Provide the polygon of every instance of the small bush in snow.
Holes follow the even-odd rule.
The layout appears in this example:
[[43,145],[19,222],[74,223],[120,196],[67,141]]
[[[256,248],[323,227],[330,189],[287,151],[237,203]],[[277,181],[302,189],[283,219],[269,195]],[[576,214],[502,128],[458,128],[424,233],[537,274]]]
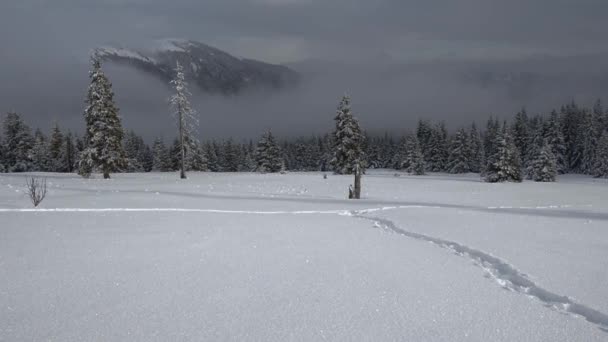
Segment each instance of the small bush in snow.
[[46,179],[39,179],[34,177],[30,177],[26,182],[28,195],[35,208],[43,201],[46,196],[47,192],[47,186]]

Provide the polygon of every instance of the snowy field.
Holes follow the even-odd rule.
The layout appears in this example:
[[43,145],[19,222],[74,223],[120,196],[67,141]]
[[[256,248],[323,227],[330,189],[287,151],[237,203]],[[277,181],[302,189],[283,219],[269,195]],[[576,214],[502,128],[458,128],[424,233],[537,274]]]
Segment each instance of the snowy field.
[[50,192],[38,211],[33,209],[24,193],[25,175],[0,175],[0,341],[511,341],[608,341],[608,181],[576,176],[563,176],[558,183],[485,184],[475,175],[395,176],[393,171],[373,171],[363,179],[363,201],[344,201],[351,178],[313,173],[277,175],[192,173],[187,181],[179,181],[176,174],[116,174],[112,180],[84,180],[74,175],[46,174]]

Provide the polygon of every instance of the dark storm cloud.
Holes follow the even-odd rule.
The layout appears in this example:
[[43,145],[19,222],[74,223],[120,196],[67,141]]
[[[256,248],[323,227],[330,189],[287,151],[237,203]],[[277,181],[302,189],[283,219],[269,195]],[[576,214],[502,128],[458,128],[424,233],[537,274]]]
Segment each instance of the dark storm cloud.
[[[298,126],[302,132],[319,130],[329,124],[337,97],[346,90],[352,92],[364,123],[378,130],[400,123],[409,123],[419,116],[448,119],[459,124],[491,112],[508,112],[524,104],[537,105],[540,110],[579,95],[585,100],[603,95],[570,87],[561,87],[533,98],[516,99],[448,77],[428,65],[437,62],[458,63],[469,61],[465,69],[482,64],[489,69],[498,68],[493,61],[522,61],[539,56],[571,59],[555,68],[569,68],[580,63],[576,58],[580,55],[605,57],[608,27],[605,23],[608,2],[601,0],[373,0],[5,0],[0,2],[0,111],[15,109],[44,126],[56,119],[75,129],[81,125],[80,115],[87,82],[87,55],[91,48],[106,44],[145,47],[157,39],[172,37],[199,40],[237,55],[278,63],[291,63],[297,68],[308,70],[312,64],[301,61],[336,61],[350,66],[318,64],[316,71],[325,75],[315,77],[295,93],[264,95],[248,94],[236,99],[197,96],[200,109],[218,128],[210,130],[218,135],[247,135],[244,129],[233,128],[232,121],[257,124],[256,130],[276,126],[286,134]],[[115,68],[110,71],[126,123],[136,129],[162,135],[166,120],[166,88],[143,75]],[[395,64],[422,63],[433,72],[405,72]],[[514,71],[533,71],[545,65],[521,62]]]

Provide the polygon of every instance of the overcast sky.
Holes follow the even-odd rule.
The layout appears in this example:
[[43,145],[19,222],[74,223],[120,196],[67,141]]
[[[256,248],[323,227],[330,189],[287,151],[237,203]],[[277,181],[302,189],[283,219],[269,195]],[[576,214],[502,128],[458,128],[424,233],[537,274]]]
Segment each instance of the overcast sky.
[[[604,0],[170,0],[1,0],[0,5],[0,111],[11,109],[40,113],[40,106],[50,108],[49,112],[72,110],[81,105],[84,92],[61,95],[59,100],[54,92],[64,84],[81,84],[86,88],[86,73],[79,75],[68,74],[66,68],[86,63],[89,50],[97,46],[109,44],[142,47],[159,38],[186,38],[204,42],[236,55],[276,63],[292,63],[309,60],[322,60],[366,62],[381,58],[399,62],[441,60],[514,60],[540,56],[571,56],[606,53],[608,1]],[[41,94],[42,89],[49,89],[49,94]],[[71,106],[64,104],[69,99]]]

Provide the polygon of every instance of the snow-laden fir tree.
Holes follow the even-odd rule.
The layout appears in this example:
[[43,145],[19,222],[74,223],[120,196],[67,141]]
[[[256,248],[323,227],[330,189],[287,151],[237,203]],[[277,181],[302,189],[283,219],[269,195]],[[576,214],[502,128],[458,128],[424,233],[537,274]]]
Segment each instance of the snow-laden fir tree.
[[270,131],[266,131],[262,136],[258,143],[256,153],[257,171],[264,173],[274,173],[279,172],[282,170],[284,163],[282,156],[282,152],[274,137]]
[[100,59],[95,56],[92,59],[92,69],[90,73],[91,83],[89,87],[86,102],[87,106],[84,113],[86,127],[85,142],[86,146],[80,157],[79,172],[83,177],[88,177],[94,169],[100,169],[105,180],[110,178],[110,173],[122,170],[126,165],[122,143],[124,133],[119,115],[119,110],[114,102],[114,94],[112,90],[112,85],[102,70]]
[[470,130],[469,137],[469,144],[470,152],[469,150],[470,162],[470,166],[471,172],[481,173],[484,166],[485,165],[483,144],[481,136],[479,132],[475,123],[473,123]]
[[447,131],[443,122],[442,122],[435,125],[432,130],[427,152],[429,157],[426,163],[427,170],[433,172],[442,172],[446,170],[447,160],[449,156],[449,151],[447,139]]
[[542,127],[537,126],[531,135],[527,148],[528,157],[525,159],[527,160],[524,167],[526,179],[534,179],[536,170],[536,166],[535,164],[537,160],[541,154],[541,151],[544,146],[544,142],[545,140]]
[[593,170],[596,156],[596,151],[599,135],[597,131],[600,123],[596,121],[596,116],[592,113],[584,109],[583,114],[583,121],[580,127],[580,141],[582,145],[582,156],[579,171],[585,174],[593,174]]
[[75,167],[77,150],[74,144],[74,140],[71,132],[68,131],[64,139],[64,142],[62,147],[63,151],[61,155],[62,159],[60,167],[65,171],[62,172],[69,172],[69,173],[73,172]]
[[424,175],[426,167],[425,168],[425,163],[421,148],[416,135],[409,135],[406,139],[406,146],[404,149],[404,158],[401,164],[401,169],[405,170],[407,173],[417,175]]
[[224,172],[238,172],[241,161],[240,149],[236,146],[232,139],[227,139],[229,140],[224,141],[222,148],[222,153],[220,159],[222,166]]
[[52,171],[51,168],[52,163],[49,154],[49,147],[47,139],[44,135],[40,130],[41,129],[36,129],[34,136],[34,144],[32,149],[30,153],[31,157],[31,170],[34,171],[45,172]]
[[466,173],[471,172],[471,168],[470,147],[468,137],[468,135],[464,129],[459,129],[456,134],[452,141],[449,158],[448,157],[447,170],[448,172],[454,174]]
[[198,121],[195,110],[192,107],[189,100],[190,95],[185,78],[184,70],[178,60],[175,70],[175,77],[170,83],[174,87],[175,93],[170,99],[170,103],[174,110],[174,115],[177,121],[178,130],[179,152],[179,157],[180,179],[186,179],[186,163],[187,143],[190,141],[196,141],[196,133],[198,125]]
[[597,153],[595,163],[593,170],[593,176],[597,178],[608,178],[608,130],[604,130],[604,131],[599,141],[597,148]]
[[432,136],[433,130],[432,126],[430,122],[426,120],[419,120],[418,123],[416,133],[417,139],[419,144],[426,163],[430,162],[431,158],[429,147],[431,138]]
[[207,158],[207,162],[208,170],[212,172],[217,172],[221,171],[221,169],[219,163],[219,159],[217,155],[217,150],[215,142],[207,142],[205,145],[205,153]]
[[152,170],[158,172],[166,172],[171,171],[171,162],[168,150],[162,138],[156,138],[154,141],[152,151],[153,157]]
[[363,148],[363,142],[364,136],[357,120],[353,115],[351,108],[350,96],[345,95],[340,102],[335,118],[335,130],[333,134],[333,157],[331,164],[333,171],[338,174],[353,174],[357,165],[363,170],[365,166]]
[[49,140],[48,145],[50,164],[50,171],[57,172],[65,172],[65,169],[63,153],[65,152],[63,148],[64,146],[64,137],[57,123],[54,124]]
[[531,179],[537,182],[553,182],[556,180],[557,172],[556,158],[552,151],[547,139],[543,139],[542,145],[540,149],[537,149],[537,154],[536,158],[532,161],[531,165],[531,169],[529,175]]
[[140,159],[140,149],[143,149],[143,138],[140,142],[140,139],[134,131],[130,130],[125,134],[124,141],[124,147],[126,163],[125,172],[143,172],[144,170],[143,164]]
[[514,143],[518,150],[520,156],[521,156],[524,160],[528,153],[527,148],[530,142],[531,138],[531,132],[529,119],[525,108],[524,108],[516,114],[512,128],[512,134]]
[[515,146],[505,123],[502,128],[495,137],[495,140],[492,144],[494,152],[488,159],[485,171],[485,180],[492,183],[509,181],[510,182],[522,182],[522,176],[521,163],[517,147]]
[[34,140],[32,136],[31,129],[24,123],[19,114],[10,111],[6,116],[3,122],[4,139],[2,143],[4,150],[4,166],[8,172],[23,172],[30,171],[32,167],[32,160],[31,151],[34,144]]
[[495,144],[500,130],[500,125],[497,119],[491,117],[488,121],[486,126],[486,130],[484,136],[484,148],[486,165],[487,167],[487,162],[490,158],[490,157],[496,153],[496,148]]
[[583,139],[586,133],[582,128],[584,119],[584,112],[576,103],[572,102],[572,103],[562,108],[561,113],[561,125],[567,153],[566,158],[568,165],[568,172],[582,172],[581,167],[583,155]]
[[553,153],[556,159],[556,164],[557,170],[559,174],[563,174],[567,172],[568,166],[567,167],[566,153],[567,153],[561,126],[559,118],[557,111],[553,110],[551,114],[547,123],[547,128],[545,131],[545,137],[552,149],[552,153]]

